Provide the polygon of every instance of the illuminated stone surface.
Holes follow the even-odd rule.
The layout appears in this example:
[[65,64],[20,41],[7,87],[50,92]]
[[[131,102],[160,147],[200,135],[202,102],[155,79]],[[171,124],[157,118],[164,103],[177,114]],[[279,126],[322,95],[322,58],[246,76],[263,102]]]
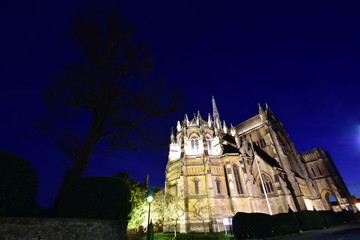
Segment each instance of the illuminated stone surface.
[[[269,214],[271,209],[272,214],[288,212],[290,206],[292,211],[307,210],[331,210],[354,209],[355,207],[349,192],[328,153],[319,147],[303,153],[298,153],[279,119],[275,116],[267,105],[264,111],[259,104],[259,114],[236,126],[229,129],[225,123],[221,124],[220,116],[213,98],[213,118],[209,115],[207,121],[203,120],[199,112],[190,121],[186,114],[183,121],[177,124],[177,134],[172,133],[168,162],[166,168],[165,192],[174,196],[174,200],[166,209],[165,216],[174,216],[165,218],[164,231],[174,231],[175,224],[180,232],[224,231],[223,218],[233,217],[238,212],[259,212]],[[332,194],[337,200],[336,205],[330,203],[329,198]],[[260,180],[259,169],[262,177]]]

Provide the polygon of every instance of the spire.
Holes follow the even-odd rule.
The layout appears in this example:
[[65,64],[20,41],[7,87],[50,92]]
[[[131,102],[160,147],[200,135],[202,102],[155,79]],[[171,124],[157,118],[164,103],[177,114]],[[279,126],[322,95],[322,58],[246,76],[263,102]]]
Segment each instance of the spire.
[[[262,107],[260,103],[258,103],[259,111],[259,113],[263,112],[263,111]],[[267,107],[267,104],[266,105]]]
[[266,110],[266,115],[271,114],[272,114],[272,112],[270,108],[266,102],[265,104],[266,108],[265,112]]
[[187,114],[185,114],[184,119],[186,127],[187,126],[189,125],[189,120]]
[[215,100],[214,96],[212,96],[212,103],[213,113],[213,117],[214,121],[219,120],[220,120],[219,112],[218,111]]
[[262,104],[258,103],[259,108],[259,112],[260,118],[264,121],[266,116],[264,110],[263,110],[261,105]]
[[210,113],[208,113],[208,126],[211,127],[212,125],[212,121]]
[[232,124],[230,124],[230,134],[233,136],[237,135],[236,134],[236,130]]
[[265,103],[266,109],[270,108],[269,107],[267,103]]
[[225,120],[223,122],[223,130],[225,133],[226,135],[228,133],[228,129],[226,125]]
[[200,120],[202,120],[202,118],[200,113],[198,110],[197,115],[197,119],[196,117],[197,125],[201,124],[200,123]]
[[177,121],[177,125],[176,129],[177,127],[177,132],[180,132],[181,130],[181,125],[179,121]]
[[175,139],[174,135],[173,126],[171,129],[170,141],[171,143],[175,143]]

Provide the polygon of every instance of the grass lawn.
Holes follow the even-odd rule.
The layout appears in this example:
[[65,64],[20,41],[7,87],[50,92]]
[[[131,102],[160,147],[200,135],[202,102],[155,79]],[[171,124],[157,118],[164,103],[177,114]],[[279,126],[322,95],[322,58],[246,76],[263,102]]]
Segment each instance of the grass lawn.
[[[234,235],[225,235],[225,233],[207,233],[207,235],[206,235],[203,233],[197,233],[179,234],[178,232],[176,238],[174,238],[174,233],[155,233],[154,236],[154,240],[202,240],[228,240]],[[139,240],[146,240],[146,236],[144,236],[144,237]]]

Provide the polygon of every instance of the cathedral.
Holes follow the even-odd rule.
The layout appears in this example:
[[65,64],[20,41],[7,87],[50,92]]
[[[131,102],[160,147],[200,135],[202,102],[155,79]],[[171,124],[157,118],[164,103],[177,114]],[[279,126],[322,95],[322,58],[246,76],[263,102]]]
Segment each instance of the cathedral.
[[313,210],[329,210],[340,211],[344,209],[351,210],[356,209],[351,196],[342,178],[327,151],[321,148],[317,148],[301,153],[297,151],[294,144],[290,139],[281,122],[266,104],[264,110],[259,103],[259,114],[235,126],[227,126],[224,120],[222,122],[213,97],[212,102],[213,113],[204,120],[199,112],[190,120],[186,114],[183,121],[177,121],[176,132],[171,131],[170,147],[166,169],[165,191],[167,196],[170,196],[165,213],[164,232],[177,230],[182,233],[195,232],[218,232],[226,230],[231,223],[230,219],[238,212],[274,214],[283,213],[290,211]]

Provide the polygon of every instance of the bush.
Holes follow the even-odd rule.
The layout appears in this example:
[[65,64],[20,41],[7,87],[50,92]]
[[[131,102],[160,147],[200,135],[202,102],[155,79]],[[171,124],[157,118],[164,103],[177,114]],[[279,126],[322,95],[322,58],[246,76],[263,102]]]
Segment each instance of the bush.
[[316,211],[302,211],[300,212],[296,212],[295,215],[299,221],[301,229],[301,230],[305,231],[306,230],[320,229],[325,227],[325,223],[323,217]]
[[332,211],[318,211],[319,214],[323,217],[325,225],[325,227],[329,227],[338,225],[343,224],[343,220],[341,216],[340,219],[337,215],[337,213]]
[[38,178],[36,172],[31,165],[15,154],[3,151],[0,151],[0,216],[32,216],[37,213],[36,197],[38,186]]
[[351,223],[352,222],[356,222],[358,220],[357,217],[356,213],[352,211],[343,210],[342,212],[336,212],[337,216],[342,220],[342,222],[341,224]]
[[299,233],[300,229],[300,227],[299,223],[294,214],[295,213],[283,213],[275,215],[272,216],[272,220],[273,230],[275,235],[285,235],[290,234]]
[[354,214],[355,220],[356,221],[360,221],[360,211],[358,211]]
[[244,213],[238,212],[233,219],[233,228],[234,234],[237,239],[251,238],[255,237],[258,238],[269,237],[273,235],[272,231],[271,216],[266,214],[258,213]]
[[121,180],[109,177],[89,177],[81,179],[76,183],[66,192],[62,202],[59,205],[59,210],[57,215],[61,217],[83,218],[104,219],[120,219],[127,220],[131,209],[130,198],[130,192],[128,186]]

